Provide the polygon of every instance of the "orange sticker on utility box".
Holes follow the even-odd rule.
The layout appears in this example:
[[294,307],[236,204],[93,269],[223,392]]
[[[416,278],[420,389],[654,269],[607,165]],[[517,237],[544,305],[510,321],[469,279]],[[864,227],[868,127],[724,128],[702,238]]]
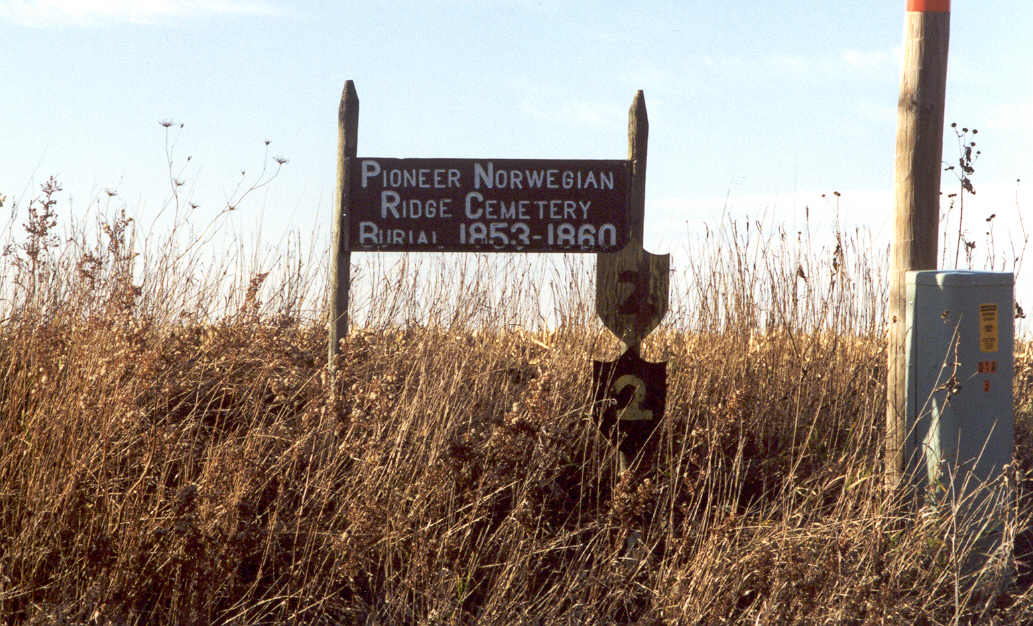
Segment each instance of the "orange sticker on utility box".
[[950,0],[907,0],[907,11],[912,12],[950,12]]
[[998,305],[995,303],[979,304],[979,322],[980,350],[983,352],[997,352],[999,348]]

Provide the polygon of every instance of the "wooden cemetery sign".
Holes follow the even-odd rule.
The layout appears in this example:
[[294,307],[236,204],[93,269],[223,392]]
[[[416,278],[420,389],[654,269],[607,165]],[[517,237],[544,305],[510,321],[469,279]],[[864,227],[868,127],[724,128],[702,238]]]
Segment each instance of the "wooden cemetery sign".
[[347,317],[351,251],[452,252],[556,252],[597,253],[597,311],[607,327],[628,346],[617,361],[593,363],[594,415],[603,433],[620,449],[623,465],[639,454],[663,416],[666,390],[666,363],[647,363],[639,355],[641,341],[661,320],[667,308],[669,255],[652,255],[642,249],[646,152],[648,129],[643,93],[638,91],[630,111],[629,160],[430,159],[357,157],[358,99],[353,82],[347,80],[339,109],[338,161],[331,284],[331,318],[328,325],[330,367],[334,367],[348,323]]
[[509,252],[617,252],[629,242],[627,225],[630,166],[628,161],[608,160],[416,159],[361,158],[350,173],[352,209],[349,221],[349,239],[352,251]]

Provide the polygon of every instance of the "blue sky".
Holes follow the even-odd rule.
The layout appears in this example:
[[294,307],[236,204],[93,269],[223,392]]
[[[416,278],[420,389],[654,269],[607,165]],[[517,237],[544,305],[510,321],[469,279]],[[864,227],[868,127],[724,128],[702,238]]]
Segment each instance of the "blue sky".
[[[344,80],[355,79],[361,103],[359,153],[367,156],[561,158],[625,158],[627,109],[637,88],[645,90],[650,122],[646,247],[658,252],[676,249],[705,222],[717,222],[726,203],[731,212],[798,226],[806,205],[817,223],[831,221],[832,205],[821,194],[840,190],[841,221],[870,227],[877,238],[889,239],[892,208],[892,168],[904,1],[590,2],[433,0],[388,2],[326,2],[142,0],[0,0],[0,120],[0,193],[25,202],[47,176],[57,175],[73,207],[84,208],[113,188],[131,213],[143,218],[157,213],[169,195],[161,119],[176,119],[174,156],[188,196],[203,219],[224,208],[244,169],[249,182],[260,169],[266,138],[271,154],[290,158],[277,180],[248,197],[235,217],[234,229],[252,230],[261,218],[264,238],[274,241],[285,230],[329,229],[335,163],[337,106]],[[953,7],[946,120],[980,128],[973,220],[994,211],[1004,217],[1015,211],[1016,178],[1033,184],[1033,2],[1017,0],[984,3],[956,0]],[[949,135],[944,158],[956,155]]]

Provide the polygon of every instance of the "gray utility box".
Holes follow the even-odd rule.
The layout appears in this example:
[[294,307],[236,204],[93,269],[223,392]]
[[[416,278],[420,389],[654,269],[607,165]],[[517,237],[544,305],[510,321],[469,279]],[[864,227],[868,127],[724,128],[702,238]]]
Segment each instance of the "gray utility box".
[[977,491],[980,484],[997,479],[1013,453],[1013,366],[1014,276],[1010,273],[959,271],[919,271],[906,274],[907,300],[907,437],[904,454],[919,489],[929,488],[926,497],[946,496],[970,511],[989,504],[986,491]]

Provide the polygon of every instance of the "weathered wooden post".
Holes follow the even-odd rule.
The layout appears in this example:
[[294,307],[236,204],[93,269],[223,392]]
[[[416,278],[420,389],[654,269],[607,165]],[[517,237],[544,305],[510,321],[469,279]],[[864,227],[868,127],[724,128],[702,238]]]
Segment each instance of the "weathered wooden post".
[[337,181],[333,206],[334,222],[330,284],[330,316],[328,322],[328,364],[332,369],[340,352],[340,342],[348,333],[348,313],[350,282],[350,255],[349,220],[352,209],[352,197],[350,185],[350,171],[357,153],[359,102],[353,80],[346,80],[339,105],[338,120]]
[[643,250],[648,124],[644,94],[638,90],[629,111],[629,157],[632,173],[629,207],[629,244],[618,252],[597,255],[596,311],[604,323],[627,347],[615,362],[593,362],[593,376],[597,405],[608,399],[617,403],[599,411],[600,427],[604,434],[617,441],[622,469],[626,468],[634,457],[641,452],[653,434],[664,412],[666,396],[666,363],[649,363],[640,358],[641,342],[659,323],[667,310],[669,287],[669,255],[654,255]]
[[643,246],[644,236],[644,226],[646,175],[649,125],[644,94],[643,90],[638,90],[629,109],[628,146],[628,157],[632,164],[632,171],[631,194],[629,212],[629,229],[632,242],[637,242],[639,247]]
[[904,447],[906,435],[906,292],[905,271],[936,269],[945,90],[949,33],[949,0],[907,0],[903,67],[898,108],[895,172],[895,227],[892,245],[890,274],[886,433],[885,438],[885,466],[887,487],[897,488],[905,468]]

